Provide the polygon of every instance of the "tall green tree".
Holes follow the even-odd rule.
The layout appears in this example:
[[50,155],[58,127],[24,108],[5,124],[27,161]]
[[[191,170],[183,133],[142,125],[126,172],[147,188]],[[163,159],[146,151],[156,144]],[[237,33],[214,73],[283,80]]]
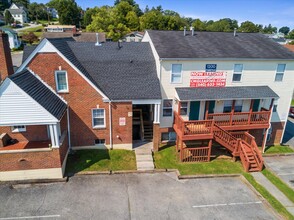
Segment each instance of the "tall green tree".
[[132,6],[134,11],[138,17],[142,16],[143,14],[143,13],[138,4],[133,0],[115,0],[114,5],[115,6],[121,3],[121,2],[125,2],[130,3],[128,4]]
[[14,21],[14,19],[11,14],[7,9],[4,14],[4,17],[6,25],[12,24]]
[[13,3],[21,4],[27,8],[29,7],[30,1],[31,0],[12,0]]
[[280,33],[284,33],[286,35],[290,32],[290,28],[286,26],[282,27],[279,29],[279,31]]
[[272,26],[270,23],[269,25],[264,27],[262,32],[266,34],[270,34],[275,33],[277,32],[277,28]]
[[243,32],[250,32],[248,33],[259,32],[260,30],[260,28],[258,27],[259,26],[250,21],[244,21],[246,22],[242,22],[239,29],[238,30],[238,31]]
[[30,20],[32,21],[45,20],[50,19],[50,15],[47,13],[46,6],[43,4],[39,4],[35,2],[34,2],[30,4],[28,8],[29,16]]
[[95,8],[87,8],[85,12],[84,11],[83,20],[83,26],[85,27],[91,24],[93,20],[93,16],[97,13],[99,9],[98,7],[93,7]]
[[4,11],[5,9],[9,8],[10,4],[9,6],[8,0],[0,0],[0,11]]
[[197,19],[193,21],[195,22],[192,23],[192,27],[194,27],[194,30],[199,31],[205,31],[206,29],[206,23],[200,20],[201,19]]
[[59,23],[63,25],[79,25],[79,23],[81,19],[81,10],[80,8],[75,1],[76,0],[51,0],[47,5],[54,8],[58,11],[59,19]]

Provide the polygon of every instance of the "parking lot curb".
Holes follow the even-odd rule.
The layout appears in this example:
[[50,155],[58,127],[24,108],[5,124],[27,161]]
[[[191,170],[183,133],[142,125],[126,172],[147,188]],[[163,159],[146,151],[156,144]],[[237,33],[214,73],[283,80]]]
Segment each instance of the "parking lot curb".
[[241,174],[207,174],[205,175],[179,175],[178,178],[181,179],[188,179],[203,178],[214,178],[229,177],[239,177],[243,175]]
[[15,185],[19,185],[36,184],[43,184],[54,183],[58,183],[67,182],[68,180],[68,178],[66,177],[62,178],[54,179],[33,179],[23,180],[7,181],[1,181],[0,184],[2,183],[4,184]]
[[264,154],[261,156],[266,157],[273,157],[288,156],[294,156],[294,153],[283,153],[279,154]]

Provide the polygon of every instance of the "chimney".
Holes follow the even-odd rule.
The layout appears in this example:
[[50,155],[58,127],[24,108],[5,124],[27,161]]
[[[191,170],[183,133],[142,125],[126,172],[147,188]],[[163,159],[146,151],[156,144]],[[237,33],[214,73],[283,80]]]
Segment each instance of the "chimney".
[[184,26],[184,36],[186,36],[186,26]]
[[11,75],[14,73],[12,61],[11,55],[11,51],[9,46],[9,42],[8,35],[1,31],[0,32],[0,72],[0,82],[4,80],[7,76]]
[[234,37],[236,37],[236,34],[237,28],[234,28]]
[[194,36],[194,27],[191,27],[192,31],[192,36]]

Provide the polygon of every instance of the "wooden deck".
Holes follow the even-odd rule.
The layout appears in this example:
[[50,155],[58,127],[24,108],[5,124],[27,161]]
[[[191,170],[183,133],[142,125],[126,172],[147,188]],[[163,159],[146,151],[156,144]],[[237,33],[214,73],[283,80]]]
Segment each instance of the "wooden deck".
[[23,141],[21,142],[20,142],[0,148],[0,151],[13,150],[31,149],[44,148],[49,148],[49,144],[51,144],[51,141]]

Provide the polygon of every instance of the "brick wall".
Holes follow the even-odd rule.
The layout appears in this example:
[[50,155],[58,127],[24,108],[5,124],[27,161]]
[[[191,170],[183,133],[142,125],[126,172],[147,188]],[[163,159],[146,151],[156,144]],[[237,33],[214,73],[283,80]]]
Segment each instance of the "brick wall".
[[[36,55],[34,59],[29,63],[28,67],[43,79],[48,84],[54,89],[56,90],[55,75],[55,70],[67,70],[69,93],[59,93],[68,103],[70,112],[71,138],[72,146],[89,146],[94,145],[95,139],[105,139],[107,145],[109,142],[109,104],[102,101],[102,96],[91,86],[65,61],[56,53],[41,53]],[[121,144],[132,143],[132,122],[130,117],[129,119],[127,112],[132,111],[131,103],[116,103],[113,106],[113,144]],[[106,128],[94,129],[92,127],[92,109],[98,106],[105,109],[106,117]],[[119,117],[126,117],[126,126],[119,126]],[[118,134],[120,138],[115,138]]]
[[0,154],[0,172],[4,171],[27,170],[34,169],[60,168],[61,166],[60,158],[59,149],[52,149],[52,151],[44,152],[37,152],[15,153],[10,153]]
[[4,127],[0,127],[0,134],[5,133],[7,133],[12,139],[16,139],[19,141],[43,141],[50,140],[50,137],[48,137],[47,128],[47,126],[45,125],[38,125],[34,126],[26,126],[26,131],[24,132],[17,132],[15,133],[11,131],[11,127],[9,126]]
[[10,49],[9,44],[8,35],[3,33],[0,30],[0,82],[6,78],[9,75],[13,74],[13,66],[12,62]]

